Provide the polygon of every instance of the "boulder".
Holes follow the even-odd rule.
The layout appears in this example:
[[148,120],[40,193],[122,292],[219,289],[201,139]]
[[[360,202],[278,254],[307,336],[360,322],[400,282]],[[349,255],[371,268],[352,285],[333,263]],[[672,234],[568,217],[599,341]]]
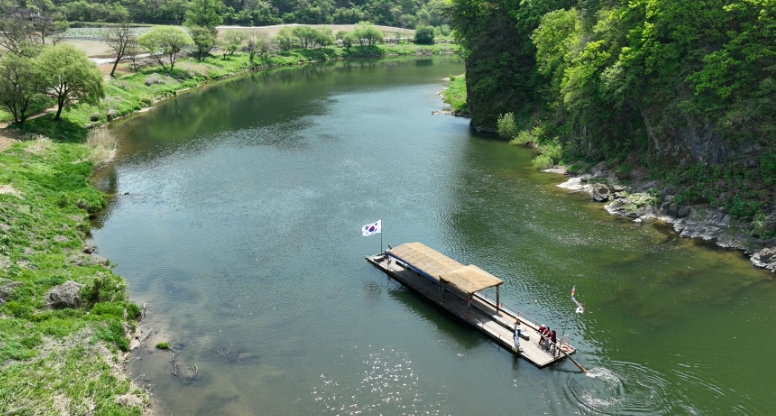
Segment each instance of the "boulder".
[[114,109],[110,108],[106,113],[106,116],[109,121],[112,120],[118,116],[118,112]]
[[100,117],[100,113],[98,112],[94,112],[96,113],[92,113],[89,118],[91,122],[96,122],[98,121]]
[[146,86],[150,86],[158,84],[164,84],[164,80],[156,74],[152,74],[146,79],[144,83]]
[[68,281],[63,284],[52,288],[47,294],[45,298],[46,303],[52,308],[56,309],[71,308],[78,308],[81,304],[80,292],[84,285],[72,281]]
[[703,215],[699,215],[704,219],[696,220],[687,217],[682,218],[674,223],[674,230],[683,237],[688,238],[700,238],[704,240],[711,240],[720,238],[728,228],[732,219],[729,215],[716,211],[712,212],[707,212]]
[[610,194],[610,189],[605,184],[597,183],[593,185],[593,189],[592,197],[594,201],[599,202],[605,202],[609,200]]
[[23,284],[20,282],[0,278],[0,305],[5,304],[6,300],[10,297],[16,287]]
[[753,255],[750,260],[755,266],[767,269],[773,272],[776,271],[776,247],[768,247],[770,248],[765,248],[758,252]]
[[676,216],[679,218],[683,218],[688,216],[690,214],[691,210],[689,206],[686,205],[679,208],[678,208]]
[[677,218],[678,216],[679,209],[678,208],[675,204],[671,203],[670,203],[665,207],[666,213],[667,215],[673,218]]

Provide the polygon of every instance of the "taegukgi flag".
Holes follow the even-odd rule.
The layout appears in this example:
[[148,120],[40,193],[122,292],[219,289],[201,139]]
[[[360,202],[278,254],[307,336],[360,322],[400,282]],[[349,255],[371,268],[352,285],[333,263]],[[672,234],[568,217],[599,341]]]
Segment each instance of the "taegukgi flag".
[[364,225],[362,228],[362,235],[365,236],[370,236],[379,233],[381,233],[381,220],[378,220],[377,222],[369,224]]

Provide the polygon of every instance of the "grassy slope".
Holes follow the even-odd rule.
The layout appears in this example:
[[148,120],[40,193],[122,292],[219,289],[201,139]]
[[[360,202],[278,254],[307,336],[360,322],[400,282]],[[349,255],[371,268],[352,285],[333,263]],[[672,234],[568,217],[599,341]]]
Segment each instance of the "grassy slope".
[[450,76],[450,83],[447,89],[442,92],[443,101],[451,106],[452,111],[457,112],[468,112],[466,88],[466,81],[464,75],[460,75],[458,76]]
[[[97,414],[140,415],[143,406],[124,406],[115,402],[118,395],[133,394],[142,402],[145,394],[134,388],[120,369],[120,353],[129,347],[125,332],[139,315],[138,307],[126,301],[125,284],[101,258],[82,253],[84,232],[89,229],[88,212],[102,208],[105,203],[104,197],[88,183],[93,166],[87,160],[90,150],[84,145],[54,144],[45,139],[17,144],[0,154],[0,184],[11,186],[18,194],[0,192],[0,287],[17,282],[5,304],[0,306],[0,414],[43,414],[62,413],[85,414],[92,410]],[[83,284],[83,306],[77,309],[50,310],[43,299],[50,288],[70,280]]]

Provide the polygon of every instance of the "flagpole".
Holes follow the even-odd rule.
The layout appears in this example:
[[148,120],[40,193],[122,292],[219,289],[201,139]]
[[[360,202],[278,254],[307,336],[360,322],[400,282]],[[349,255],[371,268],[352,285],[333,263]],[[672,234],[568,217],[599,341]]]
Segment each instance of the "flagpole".
[[381,236],[380,243],[381,246],[380,251],[381,255],[383,252],[383,240],[382,223],[382,218],[379,219],[381,228],[380,231]]

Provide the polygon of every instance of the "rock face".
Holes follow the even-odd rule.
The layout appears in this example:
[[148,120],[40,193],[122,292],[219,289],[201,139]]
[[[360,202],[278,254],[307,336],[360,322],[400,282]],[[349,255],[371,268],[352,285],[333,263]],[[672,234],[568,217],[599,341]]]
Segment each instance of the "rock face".
[[[602,202],[612,201],[604,207],[610,214],[637,219],[656,219],[674,224],[674,230],[683,237],[692,238],[700,238],[706,240],[717,240],[717,244],[723,247],[745,248],[746,245],[742,238],[728,233],[732,219],[728,214],[713,209],[674,204],[674,195],[664,195],[665,201],[658,208],[656,195],[648,190],[657,188],[659,184],[652,182],[647,182],[628,187],[617,185],[608,186],[602,183],[589,184],[607,174],[603,171],[594,168],[594,173],[572,178],[557,186],[574,191],[587,192],[595,201]],[[776,227],[776,217],[773,223]]]
[[765,248],[758,252],[753,255],[750,260],[755,266],[767,269],[773,272],[776,272],[776,247],[768,247],[770,248]]
[[615,193],[615,199],[612,203],[608,204],[605,208],[610,214],[615,215],[626,216],[632,218],[659,218],[659,211],[654,207],[655,198],[651,195],[646,193],[638,193],[630,194],[623,191]]
[[683,237],[694,238],[700,238],[706,240],[718,239],[727,231],[732,219],[730,216],[718,211],[705,212],[699,211],[689,211],[689,207],[683,207],[688,209],[684,211],[680,209],[677,215],[681,218],[674,223],[674,230]]
[[72,308],[78,308],[81,304],[80,292],[84,285],[72,281],[68,281],[63,284],[52,288],[47,294],[45,298],[46,303],[51,307],[55,309]]
[[0,278],[0,305],[5,304],[7,299],[10,297],[16,287],[21,285],[23,283]]

